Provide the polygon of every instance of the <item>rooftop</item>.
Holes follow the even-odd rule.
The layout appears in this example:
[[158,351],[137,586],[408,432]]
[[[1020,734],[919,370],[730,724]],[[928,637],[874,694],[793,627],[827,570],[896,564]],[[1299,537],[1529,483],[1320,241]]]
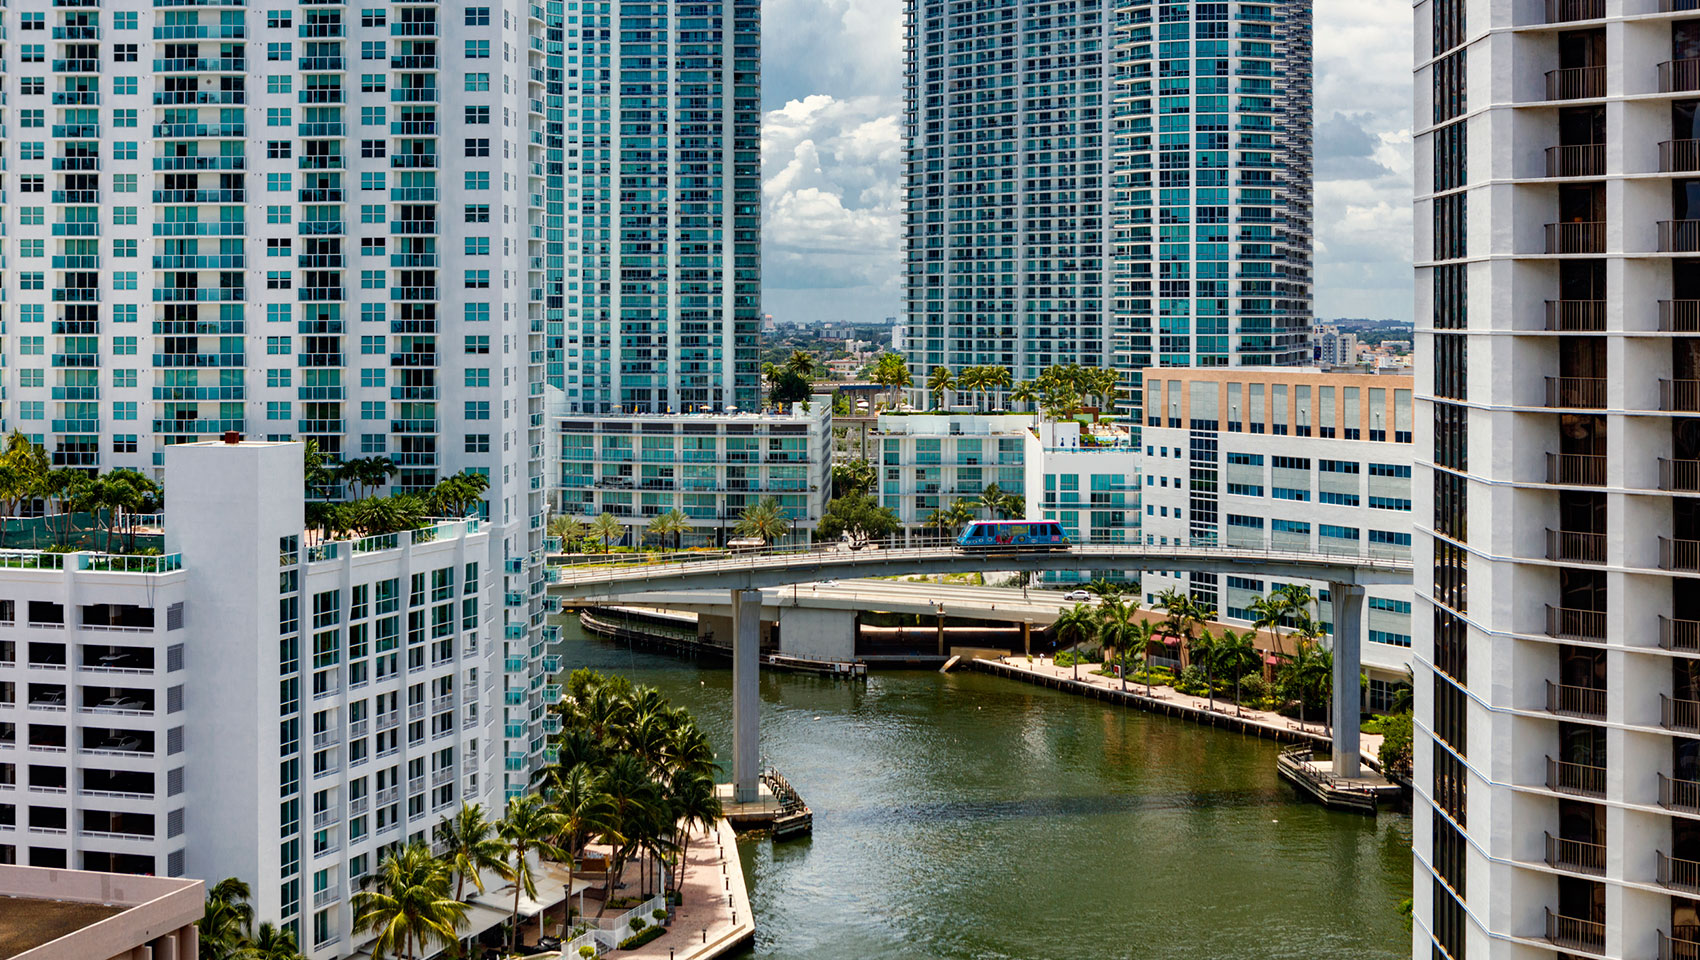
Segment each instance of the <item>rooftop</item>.
[[136,949],[193,923],[203,914],[204,884],[198,880],[8,865],[0,867],[0,960],[58,960],[64,958],[96,960],[129,955]]
[[6,922],[0,925],[0,958],[11,958],[76,932],[99,921],[123,912],[124,906],[42,899],[18,896],[0,896],[0,915],[6,916]]

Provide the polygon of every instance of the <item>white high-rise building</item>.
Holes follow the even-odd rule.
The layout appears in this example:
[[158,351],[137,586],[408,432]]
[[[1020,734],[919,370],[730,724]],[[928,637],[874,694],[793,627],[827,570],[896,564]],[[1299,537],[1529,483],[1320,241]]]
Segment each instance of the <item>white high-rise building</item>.
[[489,571],[501,570],[508,662],[508,793],[519,792],[542,761],[542,544],[546,287],[561,288],[545,248],[562,228],[547,151],[560,132],[545,111],[547,83],[561,78],[559,7],[517,3],[393,3],[364,8],[323,1],[250,8],[235,0],[186,0],[147,5],[111,0],[15,0],[0,10],[0,122],[6,131],[0,208],[3,387],[0,426],[42,442],[60,467],[160,471],[167,446],[234,431],[263,440],[312,440],[334,460],[386,455],[400,468],[392,487],[411,491],[467,469],[489,478]]
[[357,945],[349,899],[390,843],[429,836],[435,824],[465,801],[500,805],[503,731],[499,728],[501,577],[490,563],[491,528],[475,517],[399,533],[326,542],[303,530],[301,444],[212,442],[175,446],[167,452],[167,479],[179,501],[166,515],[161,556],[6,551],[0,577],[0,863],[219,879],[235,875],[251,885],[257,917],[288,926],[315,960],[352,955]]
[[1417,704],[1415,764],[1415,957],[1487,958],[1700,957],[1700,497],[1700,143],[1700,23],[1692,0],[1420,0],[1416,10],[1416,260],[1417,438],[1414,645]]

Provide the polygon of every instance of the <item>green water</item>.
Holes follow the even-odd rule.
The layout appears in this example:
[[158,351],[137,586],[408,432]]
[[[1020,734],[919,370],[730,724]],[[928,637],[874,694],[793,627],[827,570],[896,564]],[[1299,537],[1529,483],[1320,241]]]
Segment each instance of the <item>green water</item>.
[[[768,672],[762,675],[762,750],[814,808],[814,838],[777,845],[759,839],[739,845],[759,929],[752,956],[800,960],[1063,960],[1251,958],[1402,960],[1411,953],[1398,902],[1411,891],[1410,821],[1402,816],[1361,817],[1300,803],[1274,773],[1275,745],[982,674],[875,673],[864,686]],[[699,717],[724,754],[730,753],[730,672],[588,639],[569,621],[563,659],[657,686]]]

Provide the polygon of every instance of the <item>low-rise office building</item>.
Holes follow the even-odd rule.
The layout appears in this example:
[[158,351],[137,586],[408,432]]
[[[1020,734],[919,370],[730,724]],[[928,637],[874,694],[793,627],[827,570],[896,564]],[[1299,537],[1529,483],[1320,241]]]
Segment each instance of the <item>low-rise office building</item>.
[[[1026,484],[1030,491],[1027,517],[1059,521],[1074,543],[1138,543],[1140,530],[1139,482],[1142,466],[1135,430],[1120,422],[1084,422],[1070,420],[1042,423],[1025,437]],[[1136,570],[1116,572],[1081,570],[1045,572],[1040,579],[1047,583],[1082,583],[1101,576],[1130,582],[1141,578]]]
[[[489,532],[478,519],[452,520],[393,534],[326,542],[303,530],[301,443],[204,443],[168,447],[165,473],[172,495],[159,556],[6,551],[0,553],[0,862],[214,880],[233,875],[251,884],[256,916],[289,926],[314,960],[353,953],[349,897],[389,843],[422,836],[464,800],[499,806],[503,796],[502,739],[543,740],[542,710],[519,730],[499,728],[500,702],[525,702],[528,689],[499,690],[503,661],[492,630],[501,609],[500,571],[488,570]],[[541,645],[505,656],[545,659]]]
[[881,414],[878,418],[878,491],[881,504],[897,513],[905,540],[939,536],[939,530],[926,524],[933,511],[948,509],[958,498],[977,503],[985,487],[995,484],[1003,494],[1026,497],[1027,489],[1024,462],[1033,419],[1030,414],[918,413],[910,414]]
[[198,927],[204,911],[204,884],[196,880],[0,865],[0,957],[16,960],[130,960],[141,956],[153,960],[194,960],[198,955]]
[[[1310,553],[1409,557],[1411,552],[1412,378],[1408,376],[1341,374],[1284,368],[1179,369],[1148,373],[1143,445],[1142,535],[1146,544],[1217,544]],[[1411,638],[1411,589],[1402,587],[1369,587],[1365,604],[1363,662],[1370,679],[1369,706],[1379,709],[1389,702],[1393,686],[1408,680]],[[1266,578],[1171,571],[1145,576],[1141,590],[1148,601],[1171,586],[1211,605],[1229,622],[1252,622],[1251,601],[1284,585]],[[1316,614],[1326,625],[1332,621],[1326,583],[1300,581],[1320,599]]]
[[723,545],[731,536],[743,511],[768,496],[776,500],[793,522],[791,540],[809,542],[831,494],[832,425],[830,396],[818,396],[779,412],[642,414],[613,417],[571,415],[558,418],[555,425],[559,456],[555,507],[560,514],[587,520],[607,512],[626,524],[626,544],[639,544],[652,519],[677,508],[691,524],[679,541],[684,545]]

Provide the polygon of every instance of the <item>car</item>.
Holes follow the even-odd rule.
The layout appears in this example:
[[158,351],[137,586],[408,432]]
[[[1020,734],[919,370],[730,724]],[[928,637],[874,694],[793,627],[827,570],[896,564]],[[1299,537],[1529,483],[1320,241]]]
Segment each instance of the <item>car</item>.
[[1088,591],[1078,589],[1065,593],[1063,599],[1070,602],[1077,602],[1090,601],[1093,597]]
[[131,735],[120,735],[102,739],[96,745],[96,749],[133,751],[141,748],[141,742],[138,737]]
[[65,692],[61,689],[57,690],[49,690],[38,694],[29,702],[40,705],[65,705]]
[[839,585],[838,581],[834,579],[828,579],[830,580],[821,581],[819,586],[830,587],[838,587]]
[[116,652],[102,655],[98,657],[96,665],[104,667],[115,667],[122,666],[130,662],[132,655],[126,652]]
[[145,709],[145,704],[139,699],[126,695],[116,695],[105,699],[96,704],[96,708],[131,709]]

